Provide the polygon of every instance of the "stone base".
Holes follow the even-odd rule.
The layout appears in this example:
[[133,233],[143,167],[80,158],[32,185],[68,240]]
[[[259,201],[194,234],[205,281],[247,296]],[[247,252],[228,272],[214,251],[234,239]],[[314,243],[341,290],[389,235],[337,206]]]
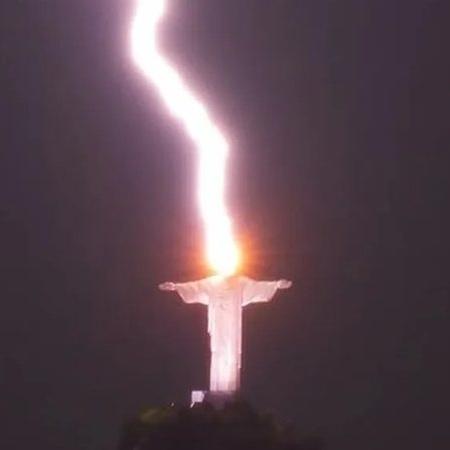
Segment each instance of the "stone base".
[[217,409],[222,409],[226,403],[234,402],[238,397],[238,393],[234,391],[192,391],[191,396],[191,407],[198,403],[209,403]]

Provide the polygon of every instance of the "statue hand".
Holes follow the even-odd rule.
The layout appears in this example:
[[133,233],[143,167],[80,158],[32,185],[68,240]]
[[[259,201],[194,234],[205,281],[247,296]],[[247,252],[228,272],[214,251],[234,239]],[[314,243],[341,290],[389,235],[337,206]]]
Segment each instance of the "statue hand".
[[160,284],[159,285],[159,289],[163,291],[172,291],[176,290],[176,288],[175,283],[171,282],[165,282]]
[[288,280],[282,279],[278,281],[278,289],[287,289],[291,287],[292,286],[292,282]]

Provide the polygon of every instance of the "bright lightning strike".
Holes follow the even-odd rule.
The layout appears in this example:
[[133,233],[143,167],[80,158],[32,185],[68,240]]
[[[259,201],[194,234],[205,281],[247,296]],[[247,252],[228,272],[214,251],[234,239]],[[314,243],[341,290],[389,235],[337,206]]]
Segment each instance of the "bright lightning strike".
[[199,206],[204,225],[206,237],[206,254],[208,262],[217,273],[224,276],[233,274],[237,269],[239,258],[239,251],[233,235],[231,220],[227,212],[224,198],[226,161],[229,150],[227,142],[218,128],[212,121],[205,108],[189,89],[176,71],[157,49],[157,26],[166,9],[166,0],[137,0],[137,10],[133,21],[131,34],[133,58],[142,71],[155,85],[171,113],[182,122],[188,134],[193,140],[198,150],[199,164],[198,195]]

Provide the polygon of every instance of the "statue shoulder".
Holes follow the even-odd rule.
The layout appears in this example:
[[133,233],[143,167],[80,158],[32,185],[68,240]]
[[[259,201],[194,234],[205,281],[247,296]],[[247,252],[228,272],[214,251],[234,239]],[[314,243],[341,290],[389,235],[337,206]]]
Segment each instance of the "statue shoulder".
[[239,276],[238,278],[241,285],[247,285],[252,282],[255,281],[248,277],[249,276],[241,275],[243,276]]

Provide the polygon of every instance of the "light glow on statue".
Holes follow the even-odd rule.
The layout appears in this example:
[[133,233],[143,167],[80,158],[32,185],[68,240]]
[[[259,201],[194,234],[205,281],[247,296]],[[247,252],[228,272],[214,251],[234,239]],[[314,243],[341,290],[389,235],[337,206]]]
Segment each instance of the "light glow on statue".
[[205,107],[194,95],[174,68],[157,49],[157,25],[162,18],[166,9],[166,0],[137,0],[137,9],[133,20],[131,34],[133,59],[148,79],[152,81],[172,114],[182,122],[188,134],[193,140],[198,151],[198,199],[200,211],[204,224],[207,261],[216,273],[225,276],[235,273],[239,262],[239,250],[233,235],[232,224],[225,203],[225,181],[226,163],[229,150],[227,142],[219,129],[212,121]]
[[160,285],[160,289],[166,291],[176,291],[181,297],[185,303],[199,303],[208,306],[208,332],[210,336],[211,361],[210,368],[210,391],[215,392],[232,393],[238,391],[240,384],[241,352],[242,348],[242,308],[250,304],[270,301],[278,289],[288,289],[293,283],[283,279],[275,281],[257,281],[245,276],[235,276],[227,277],[214,276],[192,282],[180,283],[167,282]]

